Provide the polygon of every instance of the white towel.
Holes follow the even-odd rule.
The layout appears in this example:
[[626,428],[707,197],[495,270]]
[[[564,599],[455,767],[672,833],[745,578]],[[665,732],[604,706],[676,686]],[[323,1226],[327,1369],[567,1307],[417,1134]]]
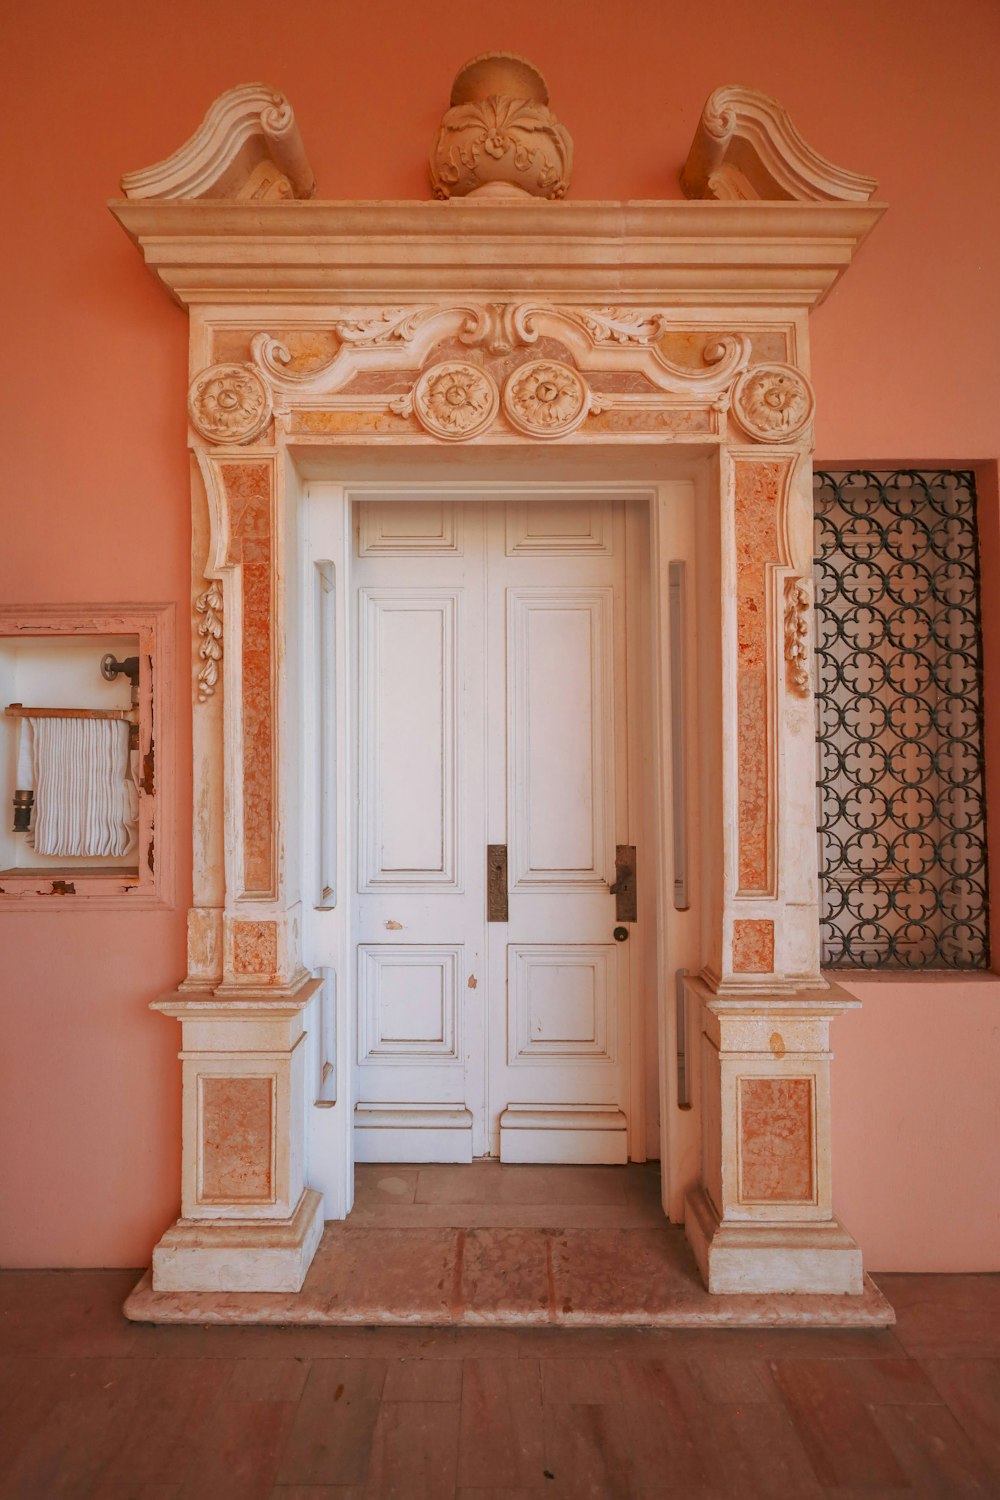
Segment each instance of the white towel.
[[137,790],[130,774],[129,725],[125,720],[62,718],[22,719],[17,778],[17,788],[35,790],[30,840],[39,855],[120,857],[127,853],[135,838],[138,807]]

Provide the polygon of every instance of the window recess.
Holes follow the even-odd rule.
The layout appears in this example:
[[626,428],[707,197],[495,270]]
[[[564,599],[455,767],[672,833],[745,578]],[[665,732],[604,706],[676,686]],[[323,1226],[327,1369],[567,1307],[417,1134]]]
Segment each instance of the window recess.
[[856,470],[815,474],[816,689],[818,758],[818,821],[823,966],[868,969],[980,969],[989,967],[987,861],[983,753],[979,560],[974,476],[970,471]]

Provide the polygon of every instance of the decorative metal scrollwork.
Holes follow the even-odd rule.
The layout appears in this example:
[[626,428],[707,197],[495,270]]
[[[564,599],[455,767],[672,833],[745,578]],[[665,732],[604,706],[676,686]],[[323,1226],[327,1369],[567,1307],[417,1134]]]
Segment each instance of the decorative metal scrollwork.
[[989,962],[978,554],[974,478],[969,472],[856,472],[815,475],[815,579],[822,960],[824,965],[869,968],[984,968]]

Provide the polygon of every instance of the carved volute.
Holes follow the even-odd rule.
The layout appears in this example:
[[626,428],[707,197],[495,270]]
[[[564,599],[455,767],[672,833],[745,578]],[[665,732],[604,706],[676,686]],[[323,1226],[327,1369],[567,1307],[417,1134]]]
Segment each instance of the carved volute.
[[491,196],[527,195],[553,199],[564,197],[569,187],[573,152],[571,136],[548,109],[548,91],[543,77],[533,65],[512,53],[490,53],[473,59],[460,70],[453,84],[449,107],[430,151],[430,176],[434,196],[444,199],[476,193]]

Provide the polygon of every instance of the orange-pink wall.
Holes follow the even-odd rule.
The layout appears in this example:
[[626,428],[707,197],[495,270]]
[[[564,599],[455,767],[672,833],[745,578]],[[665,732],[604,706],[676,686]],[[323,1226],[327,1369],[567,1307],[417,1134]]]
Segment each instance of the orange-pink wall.
[[[554,108],[576,139],[575,198],[677,196],[677,175],[706,95],[721,82],[749,83],[780,98],[809,141],[839,164],[877,175],[892,209],[813,326],[819,453],[823,459],[991,460],[1000,450],[994,391],[1000,207],[990,187],[1000,155],[1000,126],[994,100],[1000,14],[993,0],[828,0],[822,7],[777,0],[719,0],[704,9],[654,0],[509,0],[501,9],[437,7],[405,0],[297,0],[283,8],[261,0],[37,1],[14,9],[5,22],[5,228],[0,243],[6,406],[0,596],[8,600],[187,600],[189,501],[185,451],[186,319],[157,286],[103,206],[122,172],[162,159],[187,138],[216,94],[237,83],[263,78],[289,92],[325,197],[424,197],[426,150],[456,68],[472,54],[499,46],[527,53],[548,76]],[[0,1256],[9,1264],[140,1264],[178,1207],[176,1031],[145,1004],[183,975],[184,882],[174,911],[158,914],[1,913],[3,1046],[0,1050]],[[996,1137],[986,1133],[990,1081],[985,1062],[998,1011],[993,986],[871,990],[865,1010],[837,1024],[835,1143],[837,1204],[877,1265],[1000,1265],[1000,1230],[982,1206]],[[176,696],[180,768],[179,869],[188,860],[188,686],[183,669]],[[927,1141],[927,1087],[948,1098]]]

